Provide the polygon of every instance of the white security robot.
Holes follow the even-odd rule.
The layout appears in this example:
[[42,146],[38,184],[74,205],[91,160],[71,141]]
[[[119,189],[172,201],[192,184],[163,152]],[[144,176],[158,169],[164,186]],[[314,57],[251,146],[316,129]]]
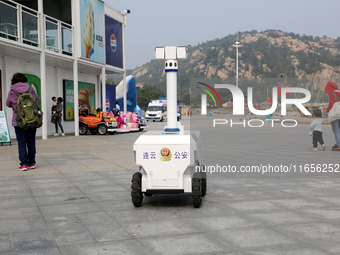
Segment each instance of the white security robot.
[[184,127],[177,120],[177,80],[178,64],[177,59],[182,59],[187,57],[187,51],[185,47],[166,46],[168,47],[157,47],[155,53],[157,59],[166,59],[165,66],[167,89],[167,126],[161,131],[150,131],[140,136],[135,142],[133,146],[136,164],[139,166],[139,172],[134,173],[132,180],[131,190],[132,203],[137,207],[142,206],[143,195],[150,196],[157,194],[169,194],[192,193],[193,203],[196,208],[200,207],[202,201],[201,197],[206,194],[206,173],[200,172],[200,148],[199,144],[200,138],[198,132],[184,131]]

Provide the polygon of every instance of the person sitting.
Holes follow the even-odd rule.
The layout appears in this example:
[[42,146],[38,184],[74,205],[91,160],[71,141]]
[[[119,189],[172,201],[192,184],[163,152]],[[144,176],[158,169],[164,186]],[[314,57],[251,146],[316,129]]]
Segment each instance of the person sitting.
[[88,109],[85,107],[84,106],[81,110],[80,115],[85,117],[88,116]]
[[96,110],[97,114],[96,117],[99,118],[100,118],[100,115],[101,109],[99,106]]

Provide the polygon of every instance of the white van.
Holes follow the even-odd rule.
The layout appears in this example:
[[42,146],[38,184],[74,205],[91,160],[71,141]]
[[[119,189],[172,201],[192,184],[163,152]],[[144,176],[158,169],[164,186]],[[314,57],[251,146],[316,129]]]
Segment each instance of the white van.
[[167,117],[167,102],[166,100],[154,99],[149,102],[148,107],[145,114],[145,118],[148,120],[153,120],[153,121],[157,120],[162,121],[166,119]]

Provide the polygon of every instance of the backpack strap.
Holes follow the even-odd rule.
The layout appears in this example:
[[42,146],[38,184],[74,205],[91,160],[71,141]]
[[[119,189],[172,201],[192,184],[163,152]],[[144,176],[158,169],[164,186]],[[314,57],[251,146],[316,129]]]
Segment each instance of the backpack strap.
[[30,87],[27,93],[29,93],[33,95],[33,87]]
[[15,93],[19,98],[20,94],[16,92],[12,89],[10,90],[14,92],[12,93]]
[[335,92],[333,92],[335,98],[335,102],[339,102],[339,101]]

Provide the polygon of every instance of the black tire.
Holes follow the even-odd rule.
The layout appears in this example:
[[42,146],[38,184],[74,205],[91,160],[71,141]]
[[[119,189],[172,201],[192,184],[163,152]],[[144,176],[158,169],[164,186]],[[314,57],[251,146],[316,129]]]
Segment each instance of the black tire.
[[163,122],[163,116],[160,120],[160,122]]
[[143,198],[143,194],[141,190],[142,189],[141,184],[142,178],[142,174],[139,172],[137,172],[133,174],[132,179],[131,190],[131,194],[132,202],[135,207],[140,207],[142,204]]
[[90,132],[92,135],[96,135],[98,132],[97,128],[92,128],[91,127]]
[[98,133],[101,135],[106,135],[107,131],[107,127],[104,125],[99,125],[98,128]]
[[202,189],[201,174],[197,172],[193,174],[192,181],[192,191],[193,203],[195,208],[199,208],[201,206],[202,198],[201,199]]
[[181,120],[179,119],[181,118],[177,117],[177,121]]
[[207,190],[207,175],[205,171],[202,171],[202,169],[206,169],[205,168],[202,164],[199,169],[201,169],[197,172],[199,172],[201,176],[202,189],[201,191],[201,195],[203,198],[206,194]]
[[203,198],[206,194],[207,190],[207,177],[206,172],[202,172],[201,175],[202,189],[201,194]]
[[79,134],[82,135],[86,135],[88,131],[88,126],[84,124],[81,124],[79,127]]

